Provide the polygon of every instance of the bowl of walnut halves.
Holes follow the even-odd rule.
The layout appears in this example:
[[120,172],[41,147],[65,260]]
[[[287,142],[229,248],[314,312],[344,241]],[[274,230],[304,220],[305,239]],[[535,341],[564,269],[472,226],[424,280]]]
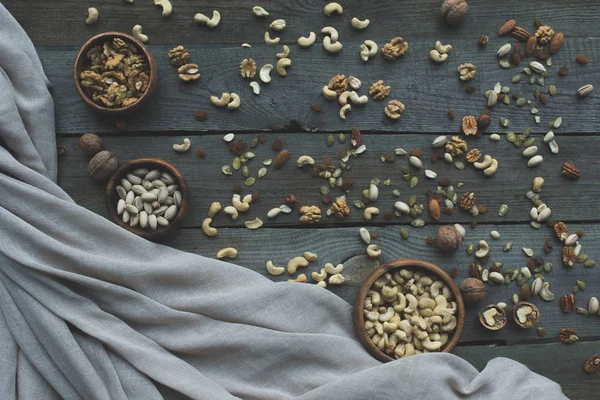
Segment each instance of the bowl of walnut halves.
[[77,55],[74,66],[74,82],[79,94],[85,102],[97,111],[115,116],[133,112],[146,104],[157,82],[157,68],[154,58],[147,48],[142,43],[131,36],[120,32],[105,32],[92,37],[82,46]]

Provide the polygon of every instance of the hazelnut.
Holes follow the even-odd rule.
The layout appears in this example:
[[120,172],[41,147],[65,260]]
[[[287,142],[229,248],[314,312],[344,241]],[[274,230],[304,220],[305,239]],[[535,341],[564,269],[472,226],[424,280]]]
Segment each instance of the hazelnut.
[[460,287],[462,294],[464,302],[468,304],[472,304],[477,303],[481,301],[485,298],[486,292],[485,285],[481,280],[474,278],[466,278],[462,283]]
[[436,234],[435,243],[436,247],[437,247],[444,252],[452,252],[456,251],[459,247],[462,241],[462,236],[454,226],[448,225],[444,225],[439,228]]
[[103,181],[108,179],[116,170],[118,166],[118,159],[112,152],[104,150],[96,154],[90,161],[88,165],[88,173],[91,178],[98,181]]
[[84,153],[90,157],[92,157],[98,153],[102,150],[102,141],[100,137],[95,134],[91,133],[86,133],[79,138],[78,144],[81,149]]
[[462,22],[465,18],[468,12],[468,5],[466,0],[445,0],[441,7],[441,14],[446,20],[450,24],[457,24]]

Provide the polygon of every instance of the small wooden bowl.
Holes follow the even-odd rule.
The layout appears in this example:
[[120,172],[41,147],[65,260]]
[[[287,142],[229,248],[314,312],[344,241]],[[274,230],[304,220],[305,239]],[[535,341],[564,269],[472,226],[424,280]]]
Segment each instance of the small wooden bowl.
[[[174,236],[177,229],[181,224],[187,212],[189,204],[188,198],[189,192],[187,183],[180,171],[167,161],[157,158],[140,158],[131,161],[120,167],[112,176],[108,182],[106,188],[106,205],[109,217],[116,224],[142,237],[151,241],[159,241]],[[176,180],[182,195],[182,203],[175,218],[165,227],[158,227],[156,231],[149,230],[138,227],[133,228],[128,224],[124,223],[117,212],[117,204],[119,197],[116,189],[120,182],[128,173],[138,168],[159,169],[171,173]]]
[[[133,112],[146,105],[156,85],[158,77],[158,72],[155,59],[145,45],[133,37],[124,33],[118,32],[105,32],[91,37],[80,49],[77,54],[74,65],[74,82],[78,93],[85,102],[91,107],[97,111],[107,115],[118,116],[125,115]],[[101,45],[105,42],[116,37],[120,38],[125,41],[133,44],[147,59],[149,68],[149,84],[145,93],[134,103],[126,107],[112,108],[105,107],[93,101],[88,95],[84,87],[82,87],[79,79],[80,73],[89,67],[90,63],[86,55],[91,48],[97,45]]]
[[376,268],[363,280],[356,298],[354,308],[354,324],[360,340],[364,347],[376,358],[384,362],[397,360],[389,356],[381,351],[370,341],[366,331],[363,311],[365,300],[367,293],[370,289],[375,281],[387,273],[400,268],[422,270],[431,273],[440,277],[444,283],[448,286],[454,297],[457,304],[457,310],[456,314],[457,322],[457,326],[446,344],[441,351],[448,352],[457,344],[464,328],[465,312],[465,306],[459,289],[449,275],[440,268],[433,264],[425,261],[416,259],[405,258],[389,262]]

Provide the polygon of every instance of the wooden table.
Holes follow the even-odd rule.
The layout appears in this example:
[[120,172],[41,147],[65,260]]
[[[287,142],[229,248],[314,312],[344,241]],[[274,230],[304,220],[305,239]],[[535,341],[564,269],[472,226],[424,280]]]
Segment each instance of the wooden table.
[[[185,175],[192,190],[191,212],[171,246],[212,258],[222,247],[235,246],[240,253],[235,263],[267,276],[264,265],[268,259],[279,265],[307,250],[317,253],[320,260],[305,272],[317,271],[325,262],[346,262],[346,285],[331,290],[352,303],[362,277],[373,267],[357,234],[361,225],[380,235],[375,241],[383,251],[382,262],[402,257],[422,258],[457,272],[456,283],[469,276],[469,266],[474,260],[462,248],[453,256],[444,256],[425,244],[425,238],[434,234],[439,224],[471,222],[470,213],[458,209],[436,222],[425,214],[426,227],[412,228],[408,217],[384,219],[382,214],[398,200],[391,193],[396,187],[401,192],[399,200],[407,201],[413,193],[426,205],[428,191],[437,185],[414,169],[421,182],[412,191],[402,179],[401,169],[408,161],[400,156],[395,163],[383,163],[379,157],[398,148],[423,150],[425,167],[464,185],[458,192],[474,191],[478,203],[489,208],[475,229],[468,229],[465,244],[486,239],[491,247],[491,261],[504,261],[504,269],[524,266],[527,258],[520,248],[529,247],[555,267],[546,276],[557,299],[551,302],[534,299],[541,311],[545,337],[511,323],[498,333],[484,330],[477,319],[478,307],[469,307],[461,343],[454,352],[482,369],[491,358],[503,356],[521,361],[531,369],[560,383],[566,395],[573,398],[596,398],[600,375],[587,376],[581,369],[586,358],[600,351],[600,318],[559,312],[558,297],[570,292],[576,280],[586,281],[586,290],[576,295],[581,306],[600,293],[598,267],[563,269],[560,259],[560,246],[548,228],[535,230],[529,226],[531,202],[524,197],[536,175],[546,179],[541,197],[553,211],[553,218],[567,222],[571,231],[584,230],[583,253],[599,259],[598,154],[600,139],[595,133],[600,120],[598,93],[583,99],[575,97],[576,89],[586,83],[600,84],[600,46],[595,23],[600,17],[600,3],[583,0],[505,1],[501,7],[483,0],[469,2],[471,10],[465,23],[452,29],[438,17],[439,0],[410,1],[346,2],[343,16],[324,17],[322,1],[259,1],[272,15],[265,20],[254,17],[249,2],[231,1],[220,3],[221,23],[215,30],[192,23],[195,12],[211,13],[215,2],[174,0],[174,13],[166,20],[149,1],[63,1],[59,3],[36,0],[25,2],[3,2],[32,38],[53,87],[58,141],[68,150],[59,160],[59,184],[82,206],[105,216],[103,187],[87,178],[87,160],[76,146],[80,134],[95,131],[122,162],[141,156],[156,156],[174,163]],[[126,127],[92,112],[77,95],[72,80],[72,64],[78,47],[93,34],[111,30],[130,32],[133,24],[142,24],[159,69],[159,83],[150,106],[126,121]],[[347,139],[352,126],[360,127],[367,152],[352,160],[354,167],[342,175],[356,183],[347,197],[352,205],[372,178],[391,179],[391,186],[380,185],[379,216],[366,224],[361,211],[351,205],[351,215],[340,221],[330,217],[311,227],[299,224],[297,212],[267,220],[266,211],[281,204],[289,193],[295,193],[302,205],[321,204],[320,187],[327,183],[296,168],[295,159],[304,153],[319,161],[328,156],[336,163],[341,150],[349,148],[349,143],[326,146],[327,135],[345,132]],[[520,84],[511,84],[511,78],[525,66],[501,69],[495,54],[501,45],[515,40],[496,37],[500,25],[511,17],[530,30],[536,17],[567,36],[563,49],[554,55],[544,91],[553,83],[559,92],[544,105],[535,100],[526,75]],[[458,134],[462,115],[478,115],[484,110],[485,94],[497,81],[509,86],[539,109],[541,124],[536,124],[529,107],[497,105],[492,111],[492,123],[483,136],[468,143],[500,160],[497,175],[487,178],[470,166],[461,171],[442,161],[431,164],[432,140],[440,134]],[[243,193],[260,192],[260,201],[235,222],[222,212],[214,222],[220,233],[215,239],[203,235],[200,226],[212,201],[230,204],[234,184],[245,181],[239,172],[228,178],[220,172],[233,158],[222,138],[227,131],[248,142],[262,134],[268,141],[252,150],[257,156],[248,166],[255,177],[263,159],[276,156],[269,143],[278,138],[293,155],[282,170],[269,169],[267,175]],[[406,104],[406,112],[399,122],[390,121],[383,113],[384,102],[369,101],[365,107],[354,107],[345,121],[338,117],[339,105],[325,101],[320,89],[337,73],[356,76],[363,81],[362,95],[370,83],[382,78],[392,89],[392,96]],[[257,97],[239,74],[239,62],[250,56],[260,65],[274,62],[282,44],[290,45],[292,64],[287,77],[275,76]],[[381,45],[399,34],[411,44],[407,56],[390,63],[380,57],[363,64],[358,54],[361,41],[371,38]],[[180,43],[186,46],[201,69],[200,81],[184,84],[168,61],[167,51]],[[532,170],[519,150],[503,138],[508,129],[519,133],[529,126],[546,162]],[[344,49],[338,56],[324,53],[318,31],[328,24],[339,30]],[[214,108],[208,96],[234,90],[242,96],[242,107],[236,111]],[[455,69],[462,62],[473,62],[477,69],[475,93],[466,93]],[[278,46],[266,46],[262,37],[272,18],[283,18],[288,22]],[[550,120],[561,116],[565,122],[555,131],[561,152],[554,156],[542,141]],[[490,287],[484,304],[502,301],[509,303],[519,288],[515,285]],[[454,47],[446,64],[433,65],[427,56],[437,39]],[[580,181],[568,181],[559,175],[562,162],[573,161],[583,172]],[[576,328],[581,340],[570,347],[557,342],[557,333],[562,327]],[[296,38],[316,32],[320,40],[310,49],[298,48]],[[88,27],[83,22],[89,5],[101,10],[98,24]],[[351,17],[371,18],[371,25],[361,33],[350,28]],[[173,151],[171,145],[189,137],[194,149],[182,155]],[[242,223],[259,216],[265,223],[261,230],[249,231]],[[544,240],[551,239],[556,246],[549,255],[542,255]],[[194,112],[199,109],[209,112],[207,121],[194,120]],[[588,65],[575,64],[576,55],[585,54],[592,60]],[[486,49],[477,45],[481,34],[491,37]],[[497,216],[500,204],[511,206],[506,217]],[[410,230],[410,239],[402,240],[398,233],[403,226]],[[561,65],[569,66],[569,76],[557,77]],[[500,127],[499,117],[510,118],[510,129]],[[513,251],[506,253],[501,249],[508,240],[514,243]],[[500,133],[503,140],[494,144],[488,135]],[[489,238],[492,229],[501,232],[499,241]],[[206,149],[204,160],[195,154],[196,147]],[[321,113],[312,112],[310,104],[321,104]],[[448,109],[454,109],[458,118],[448,119]],[[242,49],[242,41],[253,45]]]

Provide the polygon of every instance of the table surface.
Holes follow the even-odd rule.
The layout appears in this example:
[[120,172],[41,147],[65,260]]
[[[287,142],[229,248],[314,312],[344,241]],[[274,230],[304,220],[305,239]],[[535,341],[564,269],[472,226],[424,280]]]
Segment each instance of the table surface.
[[[581,306],[600,294],[597,268],[562,268],[559,244],[548,227],[536,230],[529,225],[531,202],[524,197],[536,175],[546,179],[541,197],[552,210],[554,219],[565,221],[572,232],[583,229],[582,252],[599,259],[597,242],[600,238],[598,198],[600,165],[597,154],[600,139],[595,132],[600,119],[600,97],[595,93],[583,100],[574,94],[582,84],[600,85],[600,45],[595,23],[600,17],[600,3],[583,0],[561,1],[504,1],[502,7],[484,0],[470,1],[470,12],[465,24],[449,28],[438,15],[439,0],[410,1],[346,2],[343,16],[324,17],[322,1],[259,1],[272,14],[265,20],[253,16],[250,3],[237,0],[220,4],[221,24],[213,30],[191,22],[195,12],[212,13],[211,1],[175,2],[173,15],[162,19],[159,9],[146,2],[64,0],[60,2],[10,0],[3,2],[34,41],[54,91],[58,143],[65,146],[67,153],[59,158],[59,183],[79,205],[106,216],[102,186],[87,178],[87,160],[77,147],[78,135],[92,131],[102,136],[106,148],[116,153],[122,163],[137,157],[156,156],[173,163],[186,176],[192,193],[188,218],[168,246],[214,258],[219,249],[233,245],[240,253],[235,263],[267,276],[264,263],[270,259],[278,266],[307,250],[317,253],[320,259],[303,272],[318,271],[326,262],[345,263],[346,285],[330,289],[352,304],[362,277],[377,264],[367,259],[357,231],[363,226],[380,235],[374,242],[383,250],[382,262],[404,257],[424,258],[449,271],[455,270],[457,284],[469,275],[469,266],[475,259],[462,248],[454,255],[442,255],[424,243],[442,223],[470,223],[470,213],[458,209],[437,222],[425,215],[425,228],[412,228],[408,217],[384,219],[382,214],[367,223],[360,210],[351,205],[351,214],[341,221],[329,216],[317,225],[301,226],[296,212],[267,220],[266,211],[281,204],[289,193],[295,193],[302,205],[321,204],[320,188],[327,182],[295,168],[295,159],[306,153],[318,161],[330,156],[334,162],[349,143],[326,146],[327,137],[359,127],[367,152],[352,160],[353,168],[342,175],[356,183],[348,196],[349,204],[361,197],[371,178],[391,179],[391,186],[380,185],[380,198],[376,205],[383,211],[392,209],[394,202],[416,195],[419,203],[427,204],[427,192],[437,185],[414,169],[421,182],[411,190],[400,172],[408,159],[399,156],[395,163],[383,163],[379,157],[398,148],[422,150],[425,167],[464,185],[458,192],[473,191],[490,212],[479,216],[476,229],[467,228],[466,244],[486,239],[491,249],[491,261],[504,261],[504,269],[525,266],[527,258],[520,248],[529,247],[555,267],[545,276],[557,298],[551,302],[532,300],[540,309],[545,338],[510,323],[501,332],[487,332],[477,320],[478,307],[468,307],[464,334],[454,352],[482,369],[491,358],[505,356],[522,362],[534,371],[560,382],[567,397],[594,398],[600,375],[587,376],[582,364],[591,355],[600,351],[600,318],[561,314],[557,299],[572,290],[576,280],[584,280],[588,287],[576,297]],[[72,81],[72,64],[78,47],[90,36],[105,31],[130,32],[133,24],[142,24],[159,68],[159,80],[150,105],[122,123],[93,113],[78,96]],[[510,17],[532,31],[536,18],[565,34],[565,45],[552,59],[544,91],[553,83],[559,90],[544,106],[535,99],[526,75],[518,85],[510,81],[524,66],[500,69],[495,52],[503,43],[515,43],[514,39],[497,37],[498,28]],[[267,175],[243,193],[260,192],[260,201],[235,222],[222,212],[214,221],[220,236],[207,239],[200,227],[211,202],[230,203],[234,185],[245,181],[239,172],[227,178],[220,169],[233,158],[222,138],[227,131],[248,142],[262,134],[268,141],[252,150],[257,156],[248,166],[255,177],[263,159],[276,156],[269,143],[278,138],[292,154],[291,159],[280,171],[269,167]],[[441,134],[458,135],[462,115],[479,115],[485,108],[484,93],[498,82],[510,86],[512,91],[533,101],[524,108],[499,104],[492,110],[492,124],[481,137],[469,140],[469,145],[497,158],[500,166],[496,175],[487,178],[470,166],[461,171],[443,161],[430,162],[432,139]],[[390,121],[383,113],[384,102],[369,101],[366,106],[353,108],[345,121],[338,117],[339,105],[325,101],[320,90],[334,74],[356,75],[363,82],[362,95],[370,83],[382,78],[392,89],[391,97],[404,102],[407,111],[399,122]],[[250,56],[260,65],[274,62],[283,44],[290,46],[292,65],[286,77],[275,76],[257,97],[239,74],[239,62]],[[392,63],[379,56],[365,64],[357,56],[363,39],[372,39],[381,45],[399,34],[411,45],[406,56]],[[189,85],[180,81],[166,54],[169,49],[183,43],[200,67],[201,79]],[[539,168],[528,168],[522,152],[504,139],[506,131],[520,132],[529,127],[545,160]],[[322,50],[320,29],[329,24],[337,29],[345,49],[335,56]],[[209,101],[209,96],[233,90],[243,99],[239,110],[216,109]],[[467,94],[457,76],[456,66],[466,61],[476,64],[475,91]],[[269,22],[280,17],[288,21],[278,46],[267,46],[262,39]],[[502,301],[510,304],[512,295],[520,289],[515,284],[489,287],[484,304]],[[433,65],[427,56],[437,39],[454,46],[446,64]],[[551,120],[562,116],[564,124],[555,131],[560,150],[555,156],[541,140]],[[568,347],[557,340],[557,332],[566,326],[575,329],[582,340]],[[559,176],[564,161],[576,162],[583,176],[576,182]],[[297,38],[310,32],[315,31],[319,39],[313,47],[304,50],[296,45]],[[351,17],[369,18],[372,24],[362,33],[350,28]],[[85,26],[86,9],[92,5],[101,10],[98,24]],[[183,154],[173,152],[172,145],[190,137],[193,150]],[[256,232],[246,229],[243,222],[257,217],[265,222]],[[556,247],[549,255],[541,254],[545,239],[551,239]],[[208,112],[208,120],[196,121],[193,112],[199,109]],[[578,65],[574,58],[583,53],[591,59],[588,65]],[[489,44],[484,50],[477,44],[481,34],[489,35]],[[500,204],[511,206],[506,217],[497,216]],[[530,107],[538,107],[541,123],[536,125]],[[511,120],[508,130],[498,125],[500,116]],[[569,76],[558,77],[558,68],[567,64]],[[408,228],[411,238],[402,241],[399,229]],[[501,250],[508,240],[515,244],[508,254]],[[501,233],[500,241],[489,238],[492,229]],[[497,144],[489,139],[493,132],[503,136]],[[195,155],[196,148],[206,149],[204,160]],[[321,104],[321,113],[311,111],[310,104]],[[456,111],[457,119],[447,118],[448,109]],[[342,195],[341,189],[331,189],[332,196]],[[287,275],[271,278],[276,281],[288,279]],[[393,188],[400,191],[399,199],[392,195]],[[253,47],[241,48],[242,41]]]

